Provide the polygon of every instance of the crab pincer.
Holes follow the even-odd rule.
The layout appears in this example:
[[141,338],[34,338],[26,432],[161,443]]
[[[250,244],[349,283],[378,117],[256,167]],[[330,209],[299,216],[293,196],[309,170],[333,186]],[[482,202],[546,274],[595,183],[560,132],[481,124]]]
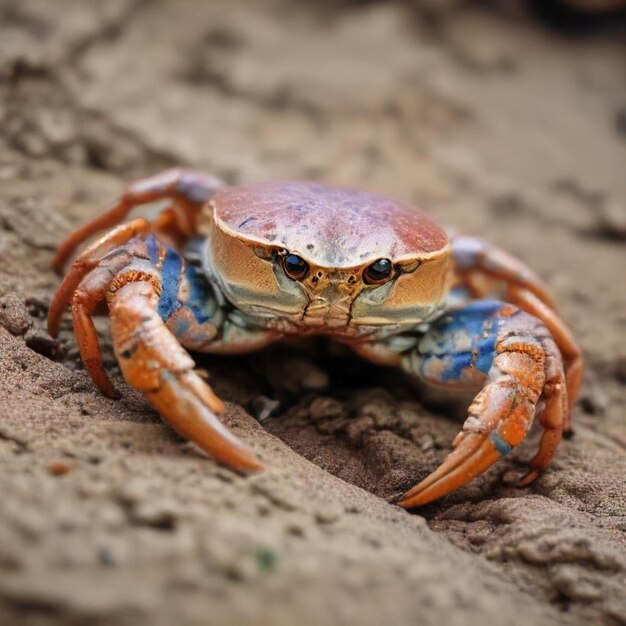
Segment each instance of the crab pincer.
[[157,311],[159,293],[150,281],[141,280],[124,283],[114,291],[110,289],[107,295],[110,309],[111,329],[116,355],[125,378],[132,386],[141,391],[148,401],[169,423],[180,435],[192,441],[217,461],[237,470],[258,472],[264,467],[252,454],[219,420],[217,416],[222,414],[225,408],[223,403],[200,376],[194,372],[195,363],[166,326]]
[[[562,436],[564,422],[568,411],[566,382],[559,352],[548,330],[540,321],[509,304],[482,302],[471,305],[433,328],[432,332],[440,341],[439,350],[425,352],[433,342],[423,342],[421,357],[418,361],[421,376],[431,382],[462,387],[484,374],[484,385],[471,404],[462,430],[453,443],[454,449],[437,469],[401,497],[400,505],[406,508],[418,507],[437,499],[466,484],[509,453],[523,441],[537,413],[544,430],[538,452],[531,462],[531,469],[519,484],[527,484],[549,465]],[[468,332],[459,334],[457,324],[461,320]]]
[[[224,412],[224,404],[194,371],[195,363],[165,324],[175,311],[180,318],[188,304],[178,300],[179,289],[189,292],[188,276],[192,276],[177,253],[160,242],[150,233],[152,224],[141,218],[116,227],[89,247],[76,258],[57,291],[49,309],[48,326],[51,336],[57,336],[61,318],[66,306],[71,303],[74,330],[83,362],[95,383],[107,397],[119,397],[103,367],[101,350],[92,317],[101,303],[106,301],[108,305],[114,349],[125,379],[145,396],[148,401],[180,435],[192,441],[216,460],[236,470],[251,472],[263,470],[263,466],[244,445],[216,417]],[[98,230],[89,225],[70,238],[56,258],[64,260],[83,237]],[[205,338],[215,337],[215,328],[210,324],[197,324]],[[153,183],[171,193],[171,173],[164,180],[159,178]],[[170,309],[165,321],[159,314],[164,293]],[[145,185],[136,187],[142,191],[141,199],[150,193]]]
[[[144,224],[122,226],[80,256],[66,278],[70,286],[61,286],[52,310],[63,310],[65,295],[79,282],[72,295],[72,308],[75,332],[83,361],[97,386],[109,397],[116,397],[115,389],[103,369],[100,347],[91,315],[104,299],[108,304],[114,350],[126,381],[142,393],[149,402],[179,434],[192,441],[213,458],[236,470],[259,471],[264,467],[241,442],[216,417],[224,412],[224,404],[194,371],[195,363],[166,325],[158,312],[164,281],[163,262],[168,251],[152,237],[147,240],[132,238],[119,247],[110,248],[127,236],[145,230]],[[51,333],[56,334],[57,322],[54,316],[51,320]],[[149,247],[159,251],[151,262]],[[97,253],[105,254],[98,264],[94,260]],[[182,280],[180,275],[164,280]],[[178,267],[179,272],[185,271],[181,262]]]

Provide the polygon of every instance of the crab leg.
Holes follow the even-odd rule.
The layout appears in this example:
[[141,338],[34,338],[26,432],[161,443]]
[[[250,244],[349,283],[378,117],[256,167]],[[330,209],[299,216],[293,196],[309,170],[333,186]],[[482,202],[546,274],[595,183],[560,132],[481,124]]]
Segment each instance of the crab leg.
[[[103,268],[110,267],[112,272],[109,276],[109,281],[113,276],[124,264],[128,257],[120,257],[115,254],[109,259],[107,255],[113,252],[131,239],[148,232],[150,225],[146,220],[140,218],[126,224],[118,226],[88,248],[77,257],[55,293],[49,309],[48,318],[48,329],[51,336],[55,338],[58,334],[62,314],[71,300],[77,301],[77,289],[83,278],[98,266]],[[103,290],[98,301],[103,300],[104,291]],[[78,292],[78,302],[80,302],[80,292]],[[94,310],[98,302],[93,302]],[[128,254],[129,250],[121,251]],[[88,305],[84,299],[83,304]]]
[[566,416],[565,431],[570,431],[570,414],[578,395],[581,383],[583,371],[583,359],[581,351],[569,329],[556,313],[543,302],[534,294],[527,290],[516,286],[510,286],[508,292],[508,300],[526,312],[541,320],[549,330],[563,357],[564,363],[569,406],[569,410]]
[[[495,280],[506,284],[506,300],[541,320],[551,332],[564,359],[570,410],[575,404],[580,387],[583,371],[583,362],[582,353],[572,334],[556,312],[554,302],[545,285],[526,265],[504,251],[477,238],[465,237],[452,237],[452,246],[456,272],[462,284],[468,288],[476,298],[488,297],[493,290],[489,281]],[[566,418],[565,430],[570,431],[569,412]]]
[[[117,395],[103,368],[101,352],[92,317],[98,305],[106,299],[109,308],[114,349],[125,379],[145,396],[148,401],[180,434],[194,442],[214,459],[234,469],[245,471],[257,471],[264,468],[237,438],[217,418],[224,410],[223,403],[194,371],[194,362],[179,341],[194,345],[209,344],[216,338],[217,330],[214,321],[201,306],[209,299],[196,293],[198,301],[188,295],[198,291],[198,285],[190,289],[189,280],[198,280],[174,250],[162,245],[152,234],[146,239],[135,236],[145,234],[150,225],[144,220],[137,220],[114,230],[78,257],[58,291],[51,307],[49,323],[52,333],[58,329],[59,320],[67,302],[71,298],[74,329],[83,362],[95,383],[109,398]],[[178,300],[181,291],[187,295],[185,303]]]
[[178,433],[194,442],[214,459],[234,469],[245,471],[261,471],[263,466],[252,454],[216,417],[224,411],[224,405],[205,382],[193,371],[195,363],[166,326],[157,312],[159,293],[151,281],[135,280],[132,275],[118,274],[117,281],[120,286],[107,296],[110,308],[111,328],[115,352],[126,380],[143,394],[151,405],[161,414]]
[[489,285],[481,284],[480,277],[503,282],[509,285],[517,285],[533,293],[549,307],[554,308],[554,302],[545,284],[534,272],[523,263],[503,250],[477,238],[461,236],[454,236],[451,240],[452,250],[455,266],[455,270],[462,283],[470,289],[474,298],[483,298],[489,295]]
[[439,498],[464,485],[483,472],[522,442],[537,413],[544,430],[538,453],[531,462],[531,470],[522,480],[521,484],[527,484],[549,465],[560,440],[567,411],[567,392],[560,354],[548,330],[540,321],[511,305],[480,300],[446,317],[425,336],[417,350],[406,358],[403,366],[425,381],[442,389],[448,387],[469,390],[477,386],[483,386],[471,405],[463,429],[453,442],[454,450],[436,470],[403,496],[400,505],[406,508],[417,507]]
[[[166,218],[158,218],[153,227],[160,233],[166,224],[170,233],[188,237],[196,233],[197,219],[199,210],[223,183],[216,178],[199,173],[181,170],[168,170],[156,175],[133,183],[112,208],[102,213],[72,233],[57,249],[52,265],[56,271],[60,271],[67,260],[78,246],[93,235],[101,231],[116,226],[126,218],[133,208],[143,204],[166,199],[173,200],[174,206],[165,210]],[[175,222],[174,229],[171,222]]]

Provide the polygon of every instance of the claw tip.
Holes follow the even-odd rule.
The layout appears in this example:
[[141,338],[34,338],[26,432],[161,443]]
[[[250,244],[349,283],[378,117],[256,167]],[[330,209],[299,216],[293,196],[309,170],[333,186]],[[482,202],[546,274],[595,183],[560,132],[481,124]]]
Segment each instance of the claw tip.
[[540,472],[538,469],[533,469],[530,471],[517,482],[517,487],[524,487],[529,485],[539,476]]

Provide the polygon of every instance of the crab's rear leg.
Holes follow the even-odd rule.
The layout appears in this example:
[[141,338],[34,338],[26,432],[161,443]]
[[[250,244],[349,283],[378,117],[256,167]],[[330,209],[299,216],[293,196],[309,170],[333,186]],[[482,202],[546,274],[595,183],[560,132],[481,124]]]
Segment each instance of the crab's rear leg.
[[565,431],[570,430],[570,412],[578,397],[583,371],[583,359],[581,350],[571,332],[556,311],[554,302],[546,286],[536,274],[522,262],[499,248],[476,238],[454,236],[452,240],[452,249],[455,265],[455,270],[462,286],[467,287],[475,298],[496,297],[495,287],[499,284],[505,284],[504,298],[524,311],[540,319],[550,331],[564,359],[568,394],[569,410],[565,418]]
[[216,178],[196,172],[175,169],[165,171],[154,176],[134,182],[120,198],[114,206],[69,235],[57,250],[52,263],[54,270],[60,271],[67,260],[78,246],[92,236],[104,230],[109,229],[121,223],[135,207],[152,202],[168,199],[174,204],[164,211],[152,226],[156,233],[165,234],[174,239],[185,239],[195,234],[199,211],[223,183]]
[[472,480],[521,443],[537,414],[544,429],[539,450],[531,462],[531,470],[521,482],[527,484],[549,465],[561,438],[567,407],[567,393],[560,353],[548,329],[537,319],[508,304],[491,301],[477,301],[462,309],[444,316],[421,341],[417,348],[404,357],[403,367],[426,383],[440,388],[470,391],[480,389],[470,407],[462,430],[453,443],[454,450],[436,470],[404,495],[400,504],[407,508],[423,505],[447,494]]

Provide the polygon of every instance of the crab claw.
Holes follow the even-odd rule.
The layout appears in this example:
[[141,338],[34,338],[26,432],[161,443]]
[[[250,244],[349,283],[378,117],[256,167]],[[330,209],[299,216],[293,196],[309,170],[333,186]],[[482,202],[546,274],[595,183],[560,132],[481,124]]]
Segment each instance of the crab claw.
[[154,408],[167,418],[169,424],[182,436],[194,442],[212,458],[232,469],[247,472],[263,471],[264,467],[240,441],[220,421],[217,416],[224,412],[224,405],[208,386],[195,372],[187,371],[181,373],[165,371],[160,374],[160,386],[146,394],[147,399]]
[[442,497],[469,482],[507,454],[523,440],[537,413],[544,429],[539,450],[531,462],[531,470],[519,483],[525,485],[531,482],[549,465],[561,438],[567,407],[567,392],[561,356],[545,327],[529,316],[521,314],[526,321],[525,335],[506,333],[496,348],[496,355],[488,376],[488,382],[476,397],[469,409],[469,415],[461,432],[454,441],[454,449],[436,470],[403,495],[399,503],[404,508],[418,507]]
[[[192,441],[217,461],[233,469],[252,472],[264,469],[262,465],[252,454],[217,418],[224,410],[224,405],[207,384],[194,372],[194,362],[162,319],[158,312],[159,298],[163,290],[163,277],[160,246],[155,239],[143,240],[150,227],[146,220],[138,219],[117,227],[78,256],[54,297],[48,319],[50,332],[54,337],[58,331],[61,317],[67,305],[71,300],[75,335],[83,361],[93,380],[104,394],[113,398],[118,396],[102,365],[102,357],[97,334],[92,317],[100,303],[106,299],[109,308],[114,349],[124,376],[170,424],[181,435]],[[170,272],[165,278],[167,289],[178,285],[176,276]]]
[[193,370],[195,363],[165,325],[155,309],[157,294],[152,283],[145,280],[124,283],[122,276],[120,288],[111,287],[107,297],[109,301],[112,334],[115,352],[126,380],[143,394],[148,401],[179,434],[195,443],[213,459],[233,469],[248,472],[262,471],[264,467],[241,442],[216,417],[224,411],[224,405],[211,389]]
[[[469,433],[456,448],[434,472],[403,495],[399,505],[405,508],[414,508],[431,502],[445,495],[466,484],[496,462],[501,456],[497,449],[494,441],[484,436],[473,433]],[[502,445],[509,447],[502,439]]]

